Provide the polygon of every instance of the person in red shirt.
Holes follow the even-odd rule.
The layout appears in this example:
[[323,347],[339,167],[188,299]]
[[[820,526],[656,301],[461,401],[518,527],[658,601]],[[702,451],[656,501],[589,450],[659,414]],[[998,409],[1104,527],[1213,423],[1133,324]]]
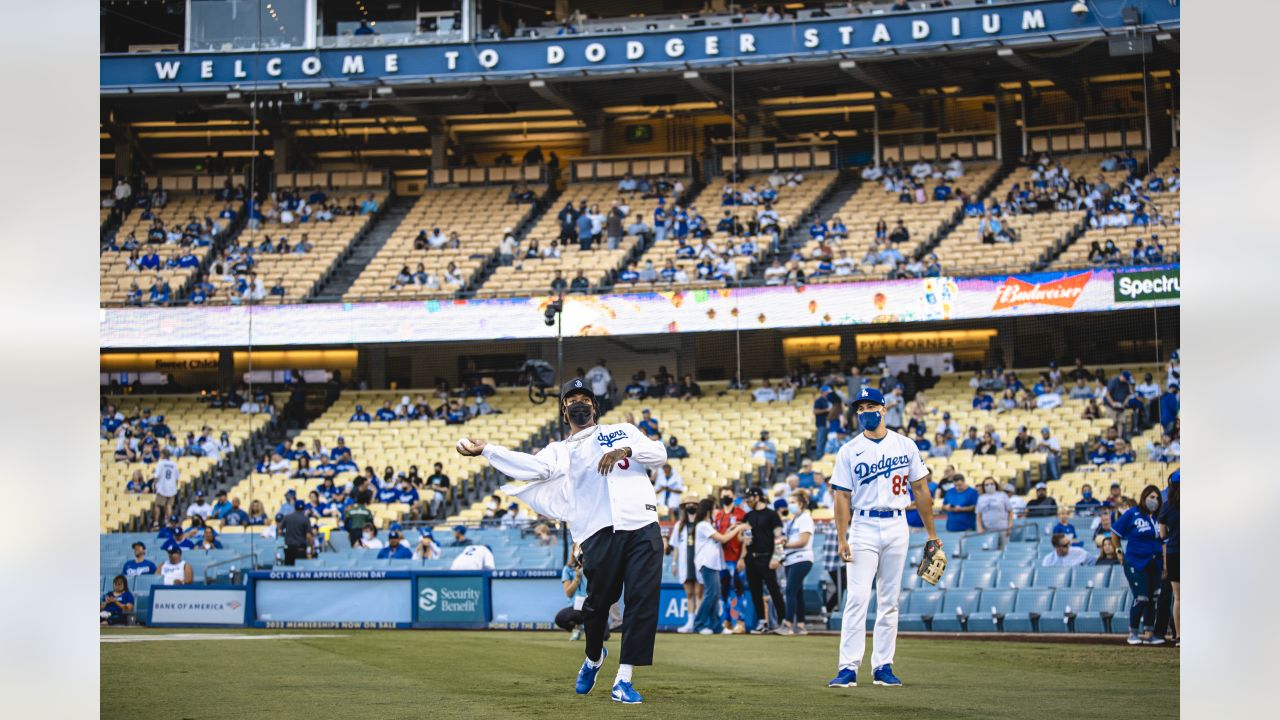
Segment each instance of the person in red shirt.
[[[720,572],[724,630],[737,634],[746,634],[746,629],[743,616],[746,595],[744,575],[738,564],[742,551],[742,540],[736,536],[723,545],[725,567]],[[724,533],[733,525],[742,522],[746,514],[732,487],[727,486],[720,489],[718,504],[713,514],[712,523],[718,533]],[[736,602],[730,600],[730,589],[732,589]]]

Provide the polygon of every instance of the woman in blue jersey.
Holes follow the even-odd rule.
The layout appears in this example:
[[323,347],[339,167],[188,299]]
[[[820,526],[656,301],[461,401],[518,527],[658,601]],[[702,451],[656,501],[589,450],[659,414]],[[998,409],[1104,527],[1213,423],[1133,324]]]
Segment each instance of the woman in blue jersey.
[[1123,569],[1132,595],[1128,644],[1133,645],[1143,644],[1158,645],[1164,642],[1163,638],[1153,637],[1153,630],[1157,595],[1161,584],[1162,562],[1162,543],[1159,536],[1158,523],[1161,507],[1160,489],[1154,485],[1148,485],[1142,491],[1137,505],[1125,511],[1112,525],[1112,534],[1126,541]]

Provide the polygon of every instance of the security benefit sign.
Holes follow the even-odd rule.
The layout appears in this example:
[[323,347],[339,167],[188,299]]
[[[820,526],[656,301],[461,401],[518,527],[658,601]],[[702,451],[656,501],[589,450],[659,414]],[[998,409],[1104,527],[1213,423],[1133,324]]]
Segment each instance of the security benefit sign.
[[1114,292],[1114,299],[1117,303],[1142,302],[1161,300],[1180,299],[1180,279],[1178,266],[1153,270],[1117,273],[1113,276]]
[[245,624],[247,591],[243,588],[161,586],[152,588],[150,621],[152,625],[192,625],[241,626]]
[[448,574],[417,576],[415,584],[415,623],[420,625],[437,626],[463,626],[484,627],[489,621],[491,612],[489,578],[482,574],[462,575]]

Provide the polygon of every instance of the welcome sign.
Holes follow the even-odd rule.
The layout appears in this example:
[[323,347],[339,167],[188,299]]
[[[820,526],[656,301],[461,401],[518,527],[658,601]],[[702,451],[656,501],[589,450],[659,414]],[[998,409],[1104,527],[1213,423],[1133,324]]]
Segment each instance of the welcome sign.
[[[1134,5],[1128,0],[1092,0],[1090,13],[1075,15],[1064,0],[1043,1],[783,22],[722,25],[663,32],[606,33],[552,38],[491,40],[476,42],[352,49],[188,54],[104,55],[100,61],[100,84],[103,89],[195,91],[262,86],[303,89],[318,82],[345,86],[410,81],[429,82],[474,81],[477,76],[543,76],[622,73],[641,69],[684,69],[747,62],[778,62],[789,59],[839,59],[890,51],[933,50],[1002,42],[1049,42],[1102,36],[1123,29],[1121,8]],[[1140,3],[1143,23],[1164,28],[1179,27],[1180,7],[1166,2]]]

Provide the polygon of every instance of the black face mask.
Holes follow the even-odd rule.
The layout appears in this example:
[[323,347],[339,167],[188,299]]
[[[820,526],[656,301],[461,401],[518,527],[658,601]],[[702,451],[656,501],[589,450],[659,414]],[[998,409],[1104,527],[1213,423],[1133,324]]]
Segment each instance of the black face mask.
[[588,425],[592,421],[593,409],[590,404],[582,403],[575,403],[567,407],[566,414],[570,422],[576,426],[581,427]]
[[723,507],[727,507],[733,504],[733,497],[720,497],[720,505]]
[[688,516],[692,517],[696,515],[698,509],[697,506],[690,505],[685,507],[685,511]]

